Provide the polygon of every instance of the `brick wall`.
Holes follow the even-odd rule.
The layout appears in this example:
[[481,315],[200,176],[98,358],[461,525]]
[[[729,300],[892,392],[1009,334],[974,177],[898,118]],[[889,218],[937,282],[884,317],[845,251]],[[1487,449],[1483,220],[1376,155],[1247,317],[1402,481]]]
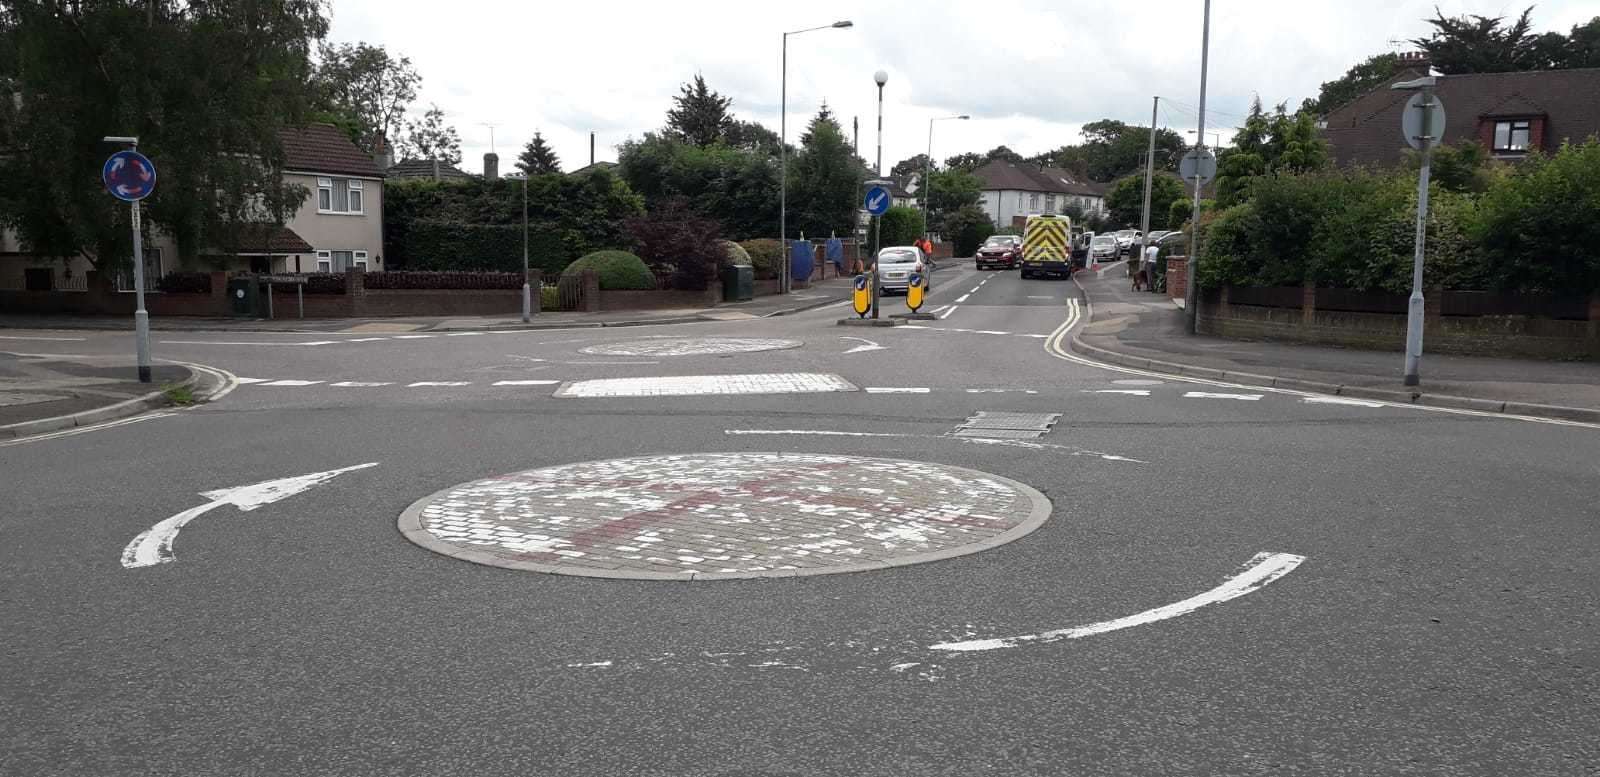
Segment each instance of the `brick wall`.
[[1174,300],[1185,299],[1187,287],[1187,258],[1180,256],[1168,257],[1166,276],[1167,289],[1170,298]]

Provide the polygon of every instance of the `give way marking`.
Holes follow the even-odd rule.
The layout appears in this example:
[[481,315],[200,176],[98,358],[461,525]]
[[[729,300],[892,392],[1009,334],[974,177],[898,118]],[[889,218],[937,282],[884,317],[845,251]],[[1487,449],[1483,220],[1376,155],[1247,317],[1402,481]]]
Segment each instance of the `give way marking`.
[[858,342],[862,344],[846,350],[843,354],[849,354],[879,350],[885,350],[886,346],[881,345],[873,341],[864,338],[844,336],[839,339]]
[[376,466],[377,461],[359,465],[293,477],[267,481],[250,485],[203,492],[199,495],[211,501],[176,514],[156,524],[136,537],[124,549],[121,559],[122,566],[130,569],[150,566],[175,560],[172,546],[180,529],[199,515],[225,505],[233,505],[247,512],[305,491],[344,473]]

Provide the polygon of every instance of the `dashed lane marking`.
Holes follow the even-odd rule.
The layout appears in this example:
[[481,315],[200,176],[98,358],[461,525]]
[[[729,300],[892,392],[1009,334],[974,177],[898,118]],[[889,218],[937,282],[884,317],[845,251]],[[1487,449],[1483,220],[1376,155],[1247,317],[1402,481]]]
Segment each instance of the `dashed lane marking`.
[[1240,394],[1212,392],[1190,391],[1183,395],[1184,398],[1227,399],[1247,401],[1258,401],[1262,398],[1263,394]]
[[857,387],[838,375],[818,373],[769,373],[763,374],[706,375],[595,379],[569,382],[559,388],[553,396],[568,398],[604,398],[807,393],[854,391]]
[[84,341],[88,338],[80,337],[57,337],[35,336],[8,336],[0,335],[0,340],[50,341]]
[[960,303],[965,303],[970,296],[971,293],[960,296],[954,301],[959,304]]
[[501,380],[493,383],[492,386],[536,386],[555,385],[560,382],[556,380]]
[[471,381],[416,381],[407,385],[408,388],[415,387],[455,387],[471,385]]
[[1084,390],[1084,393],[1107,394],[1115,394],[1136,396],[1147,397],[1151,396],[1151,391],[1143,389],[1100,389],[1096,390]]
[[377,387],[393,385],[393,382],[375,381],[341,381],[329,384],[335,387],[358,387],[362,388],[371,387]]
[[320,380],[307,380],[286,379],[265,382],[258,384],[264,386],[299,387],[315,385],[324,382]]
[[923,394],[930,393],[932,389],[925,387],[866,387],[863,389],[866,393],[877,394]]

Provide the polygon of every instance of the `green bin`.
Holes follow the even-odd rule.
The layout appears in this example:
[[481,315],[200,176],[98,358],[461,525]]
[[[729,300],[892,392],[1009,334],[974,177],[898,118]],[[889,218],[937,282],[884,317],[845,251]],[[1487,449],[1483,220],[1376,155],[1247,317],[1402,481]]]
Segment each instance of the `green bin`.
[[723,299],[727,302],[752,300],[754,296],[753,267],[746,265],[734,265],[726,268],[722,271],[723,291]]
[[259,317],[258,309],[260,304],[259,283],[252,277],[229,277],[227,284],[227,294],[231,313],[236,316]]

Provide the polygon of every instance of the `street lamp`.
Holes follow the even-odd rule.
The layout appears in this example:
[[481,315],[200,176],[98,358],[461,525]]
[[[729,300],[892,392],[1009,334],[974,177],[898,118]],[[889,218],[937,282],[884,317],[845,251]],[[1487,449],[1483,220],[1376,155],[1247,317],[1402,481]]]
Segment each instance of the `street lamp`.
[[928,237],[929,231],[929,197],[931,193],[931,169],[934,122],[945,120],[969,120],[971,116],[963,114],[930,118],[929,123],[929,131],[928,148],[925,163],[923,211],[924,238]]
[[[1416,79],[1393,84],[1390,89],[1405,91],[1420,91],[1420,100],[1414,96],[1407,109],[1416,109],[1419,115],[1413,124],[1410,115],[1404,117],[1402,128],[1410,143],[1421,150],[1417,212],[1415,232],[1412,289],[1408,302],[1407,332],[1403,383],[1407,386],[1417,386],[1420,382],[1420,361],[1422,349],[1424,301],[1423,289],[1426,219],[1429,201],[1429,188],[1432,148],[1435,140],[1443,134],[1443,108],[1433,93],[1438,81],[1432,75]],[[1433,126],[1437,120],[1441,126]]]
[[[1198,236],[1200,232],[1201,187],[1197,178],[1195,185],[1191,222],[1191,230],[1186,271],[1185,313],[1187,321],[1186,329],[1189,334],[1196,334],[1198,325]],[[1197,138],[1196,148],[1200,153],[1196,156],[1203,156],[1205,131],[1211,0],[1205,0],[1203,9],[1202,50],[1200,73]]]
[[[1220,140],[1220,133],[1214,132],[1206,132],[1207,135],[1215,139],[1214,147],[1220,148],[1221,145]],[[1186,134],[1191,135],[1195,135],[1197,130],[1186,130]]]
[[782,273],[780,280],[780,288],[785,294],[790,290],[791,278],[790,264],[791,260],[787,244],[786,221],[787,168],[786,139],[786,112],[787,38],[791,35],[826,29],[841,29],[853,27],[853,22],[846,20],[842,20],[831,24],[782,33],[780,121],[780,243],[783,248]]
[[528,175],[525,171],[522,176],[522,231],[523,245],[522,258],[524,281],[522,289],[522,320],[524,324],[531,323],[532,299],[529,267],[528,232]]

